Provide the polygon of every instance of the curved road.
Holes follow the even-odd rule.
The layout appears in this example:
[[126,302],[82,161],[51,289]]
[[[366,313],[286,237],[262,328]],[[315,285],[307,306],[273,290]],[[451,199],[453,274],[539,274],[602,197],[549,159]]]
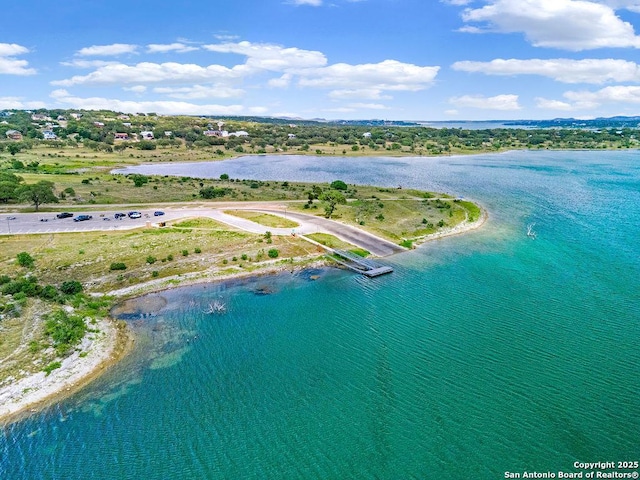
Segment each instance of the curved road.
[[[288,212],[284,205],[271,202],[225,202],[210,206],[168,206],[162,210],[164,215],[154,216],[155,209],[140,209],[142,217],[138,219],[124,218],[117,220],[113,217],[116,212],[127,213],[132,207],[121,206],[116,210],[103,210],[74,212],[74,216],[83,213],[93,216],[91,220],[76,222],[72,218],[58,219],[55,213],[9,213],[0,215],[0,234],[43,234],[68,232],[124,230],[138,228],[146,225],[192,217],[208,217],[244,231],[261,234],[268,230],[275,235],[322,233],[331,234],[342,240],[367,250],[374,255],[381,257],[404,251],[402,247],[357,228],[327,219],[295,212]],[[294,229],[286,228],[270,228],[245,219],[225,214],[223,210],[238,209],[268,212],[298,222],[299,226]]]

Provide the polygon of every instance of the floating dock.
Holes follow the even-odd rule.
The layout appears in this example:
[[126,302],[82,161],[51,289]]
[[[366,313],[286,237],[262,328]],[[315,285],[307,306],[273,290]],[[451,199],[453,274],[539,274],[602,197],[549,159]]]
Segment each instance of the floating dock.
[[332,250],[333,255],[332,257],[335,261],[351,270],[369,277],[375,277],[393,272],[393,267],[382,265],[372,260],[363,258],[351,252],[343,250]]

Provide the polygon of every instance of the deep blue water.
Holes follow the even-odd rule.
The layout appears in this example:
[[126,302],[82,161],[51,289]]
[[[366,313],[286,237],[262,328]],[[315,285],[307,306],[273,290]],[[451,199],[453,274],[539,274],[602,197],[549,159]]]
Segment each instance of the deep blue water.
[[[394,274],[372,280],[334,269],[257,278],[253,280],[181,288],[144,297],[138,305],[155,313],[129,320],[138,337],[136,351],[112,371],[74,397],[2,430],[0,437],[0,478],[14,479],[351,478],[504,479],[504,471],[573,471],[573,462],[638,460],[640,455],[640,264],[637,245],[640,234],[640,154],[634,151],[617,152],[515,152],[507,154],[440,158],[378,158],[248,157],[210,164],[137,166],[135,172],[217,177],[224,172],[235,178],[348,182],[433,189],[471,198],[487,207],[491,218],[482,230],[426,244],[417,250],[386,259],[396,268]],[[205,315],[206,306],[217,299],[229,307],[224,315]],[[536,241],[526,237],[526,226],[535,222]]]

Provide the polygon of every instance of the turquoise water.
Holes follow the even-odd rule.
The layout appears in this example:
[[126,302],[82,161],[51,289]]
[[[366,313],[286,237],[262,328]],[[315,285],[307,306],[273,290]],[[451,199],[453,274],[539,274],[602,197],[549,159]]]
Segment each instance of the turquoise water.
[[[489,208],[491,218],[482,230],[426,244],[417,250],[388,259],[395,273],[372,280],[334,269],[262,277],[254,280],[181,288],[148,296],[140,303],[144,316],[136,313],[127,320],[138,335],[137,349],[122,364],[74,397],[0,431],[0,479],[114,479],[251,478],[502,479],[505,471],[571,471],[574,462],[639,460],[640,448],[640,263],[636,247],[640,234],[640,165],[638,152],[518,152],[509,154],[435,159],[355,159],[295,157],[252,157],[204,166],[192,175],[217,177],[222,173],[243,178],[288,179],[402,185],[447,191],[473,198]],[[205,314],[208,304],[218,299],[228,306],[223,315]],[[179,165],[153,166],[157,172],[181,174]],[[535,222],[536,241],[526,237],[526,226]]]

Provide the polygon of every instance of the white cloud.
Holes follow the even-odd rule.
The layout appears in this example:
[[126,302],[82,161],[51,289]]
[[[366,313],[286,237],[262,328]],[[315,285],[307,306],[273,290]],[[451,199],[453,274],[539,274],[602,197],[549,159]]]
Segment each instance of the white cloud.
[[536,106],[539,108],[544,109],[564,111],[570,111],[574,109],[572,105],[566,102],[555,100],[551,100],[540,97],[536,99]]
[[563,96],[574,103],[574,104],[583,108],[602,105],[604,103],[617,103],[626,104],[631,103],[636,104],[640,104],[640,86],[610,86],[593,92],[587,91],[571,91],[565,92]]
[[588,49],[611,47],[640,47],[640,38],[635,33],[632,25],[618,17],[609,3],[623,3],[627,5],[637,5],[637,2],[598,2],[583,0],[488,0],[488,4],[480,8],[466,8],[462,15],[463,21],[471,23],[479,23],[480,26],[472,25],[462,30],[469,32],[488,31],[506,33],[522,33],[534,46],[556,48],[577,51]]
[[394,60],[386,60],[376,64],[365,64],[353,65],[341,63],[322,68],[310,69],[300,73],[301,77],[298,83],[302,86],[322,88],[336,88],[341,90],[350,89],[356,90],[369,89],[400,91],[418,91],[428,88],[433,82],[438,72],[440,67],[423,67],[411,64],[402,63]]
[[288,87],[291,83],[292,77],[293,79],[292,75],[287,73],[278,78],[270,79],[268,82],[268,86],[272,87],[273,88],[284,88]]
[[491,97],[486,97],[482,95],[467,95],[449,98],[449,102],[459,108],[466,107],[482,109],[507,111],[512,110],[518,110],[521,108],[518,103],[518,96],[516,95],[505,94]]
[[542,98],[536,98],[536,104],[538,108],[566,111],[587,110],[593,110],[605,104],[618,104],[622,106],[640,104],[640,86],[610,86],[594,91],[568,91],[563,94],[565,101]]
[[128,91],[129,91],[140,94],[144,93],[147,91],[147,87],[143,85],[136,85],[138,86],[127,87],[123,87],[123,90]]
[[236,43],[227,43],[208,45],[204,45],[204,49],[215,52],[239,54],[247,57],[246,66],[252,69],[281,72],[285,72],[292,69],[299,69],[326,66],[327,60],[322,52],[306,50],[295,48],[285,48],[277,45],[267,44],[252,44],[251,42],[243,41]]
[[218,65],[212,65],[205,67],[194,64],[185,64],[170,62],[161,64],[148,62],[144,62],[131,66],[119,63],[106,65],[84,76],[75,76],[69,79],[50,82],[54,85],[66,87],[76,85],[92,85],[168,83],[182,83],[237,78],[241,76],[239,71]]
[[597,84],[613,82],[640,81],[640,65],[630,61],[613,59],[590,59],[574,60],[562,58],[558,59],[532,59],[528,60],[508,59],[497,59],[487,62],[460,61],[451,65],[454,70],[506,76],[527,74],[545,76],[564,83],[592,83]]
[[138,45],[115,43],[117,44],[105,45],[96,45],[83,48],[76,53],[77,56],[115,56],[125,54],[137,53]]
[[356,98],[373,100],[386,99],[391,99],[392,97],[387,95],[383,95],[381,90],[377,88],[364,88],[360,89],[340,89],[332,91],[328,93],[329,98],[337,100],[350,99]]
[[174,87],[157,87],[153,89],[154,93],[164,94],[171,98],[186,99],[222,98],[226,98],[241,97],[245,92],[241,89],[236,89],[221,85],[195,85],[193,86],[172,88]]
[[0,74],[17,75],[32,75],[36,73],[36,70],[32,68],[28,68],[28,61],[14,58],[15,56],[29,53],[29,49],[20,45],[14,44],[0,43]]
[[14,109],[18,110],[29,109],[35,109],[46,108],[45,102],[33,101],[25,101],[20,97],[0,97],[0,109]]
[[70,61],[60,62],[61,65],[71,67],[87,69],[94,68],[99,68],[104,66],[109,65],[117,64],[119,62],[113,61],[96,60],[92,60],[78,59],[77,58]]
[[169,115],[239,115],[247,112],[243,105],[224,105],[210,104],[200,105],[186,102],[168,101],[126,101],[114,99],[98,97],[84,98],[73,96],[63,89],[52,91],[51,96],[59,105],[63,105],[68,108],[94,110],[104,109],[127,112],[156,112]]
[[177,43],[165,44],[151,44],[147,45],[147,53],[165,53],[169,52],[186,53],[200,49],[198,47],[190,46],[183,43],[175,42]]
[[459,115],[459,111],[455,109],[447,109],[449,110],[445,110],[444,113],[449,116],[455,116]]

